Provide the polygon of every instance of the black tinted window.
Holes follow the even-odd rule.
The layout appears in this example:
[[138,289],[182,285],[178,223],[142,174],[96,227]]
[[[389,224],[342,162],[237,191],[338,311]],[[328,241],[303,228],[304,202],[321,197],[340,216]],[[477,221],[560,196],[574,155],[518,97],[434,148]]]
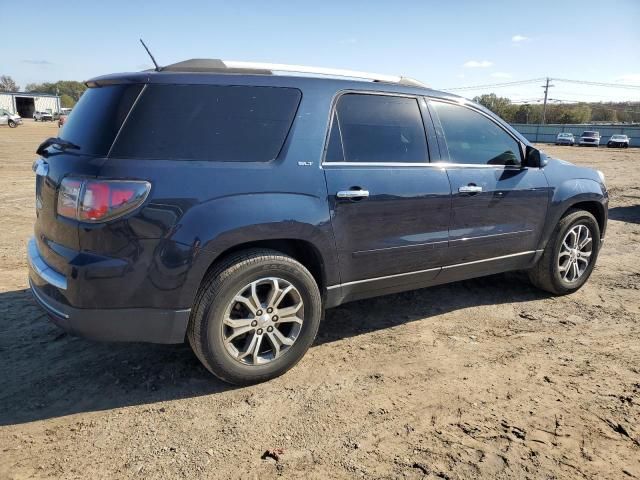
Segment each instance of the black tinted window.
[[116,135],[139,93],[142,87],[141,85],[115,85],[88,89],[84,92],[59,134],[61,138],[80,146],[81,152],[93,155],[107,155]]
[[246,162],[251,161],[268,161],[276,158],[282,147],[292,123],[301,97],[298,89],[263,87],[195,85],[149,85],[137,103],[115,145],[113,151],[114,157],[157,159],[175,159]]
[[[428,162],[426,137],[417,100],[412,98],[380,95],[346,94],[339,99],[327,150],[326,161],[367,162]],[[342,140],[342,149],[338,148],[340,140],[335,136],[340,136]]]
[[451,162],[466,164],[517,165],[521,164],[521,157],[519,143],[495,123],[483,115],[470,109],[457,105],[439,102],[433,102],[436,111],[443,129]]
[[328,145],[327,146],[326,161],[330,161],[335,162],[340,161],[344,161],[344,154],[342,148],[342,142],[340,136],[339,124],[338,123],[337,116],[334,112],[331,128]]

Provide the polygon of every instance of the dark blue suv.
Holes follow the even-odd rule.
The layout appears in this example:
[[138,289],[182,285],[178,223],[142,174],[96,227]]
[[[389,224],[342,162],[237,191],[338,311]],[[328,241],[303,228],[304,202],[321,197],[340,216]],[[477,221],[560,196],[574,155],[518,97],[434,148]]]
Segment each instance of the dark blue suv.
[[235,384],[259,382],[281,374],[298,362],[314,340],[324,309],[354,300],[512,270],[527,270],[534,285],[554,294],[569,294],[584,285],[594,267],[606,228],[608,197],[602,173],[545,156],[502,120],[480,106],[459,97],[431,90],[411,79],[339,72],[331,76],[278,74],[281,69],[195,59],[153,71],[109,75],[93,79],[58,137],[46,140],[39,148],[35,169],[37,216],[34,238],[29,241],[30,284],[34,296],[55,323],[71,333],[94,339],[178,343],[187,339],[203,364],[218,377]]

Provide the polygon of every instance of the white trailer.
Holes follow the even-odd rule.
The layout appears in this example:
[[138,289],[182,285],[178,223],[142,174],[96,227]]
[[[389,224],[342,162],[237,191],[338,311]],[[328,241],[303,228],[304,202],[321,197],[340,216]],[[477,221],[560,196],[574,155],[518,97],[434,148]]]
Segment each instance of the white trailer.
[[37,111],[55,113],[59,113],[61,108],[59,96],[32,92],[0,92],[0,107],[13,113],[16,113],[23,118],[33,118],[33,114]]

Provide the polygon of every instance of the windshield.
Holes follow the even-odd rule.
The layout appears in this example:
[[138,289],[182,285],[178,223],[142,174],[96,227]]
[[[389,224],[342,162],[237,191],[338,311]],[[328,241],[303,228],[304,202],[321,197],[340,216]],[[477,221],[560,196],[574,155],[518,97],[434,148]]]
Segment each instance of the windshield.
[[136,98],[140,92],[142,85],[113,85],[104,87],[90,88],[84,93],[68,118],[60,132],[59,137],[78,146],[81,153],[92,155],[106,155],[110,148],[118,131]]
[[626,140],[627,138],[627,136],[625,135],[612,135],[611,139],[622,140]]
[[594,137],[598,136],[598,132],[586,131],[581,135],[584,137]]
[[571,137],[574,136],[570,133],[561,133],[557,136],[562,137]]

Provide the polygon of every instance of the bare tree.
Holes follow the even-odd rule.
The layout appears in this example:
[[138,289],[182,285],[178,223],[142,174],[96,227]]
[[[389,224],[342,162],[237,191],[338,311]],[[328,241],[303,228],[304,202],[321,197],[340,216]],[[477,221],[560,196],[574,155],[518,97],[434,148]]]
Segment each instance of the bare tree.
[[2,75],[0,78],[0,91],[5,92],[15,92],[19,91],[19,87],[14,80],[10,76],[6,75]]

